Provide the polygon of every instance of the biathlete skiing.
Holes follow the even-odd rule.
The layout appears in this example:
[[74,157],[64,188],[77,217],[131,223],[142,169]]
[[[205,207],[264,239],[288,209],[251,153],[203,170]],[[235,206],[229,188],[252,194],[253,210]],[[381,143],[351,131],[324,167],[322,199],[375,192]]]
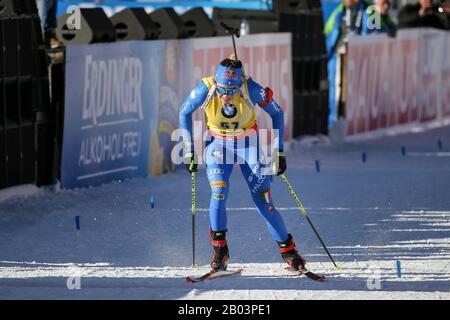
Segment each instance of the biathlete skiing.
[[[234,274],[243,270],[227,271],[228,260],[230,256],[226,238],[227,228],[227,215],[226,206],[229,190],[229,181],[234,165],[238,163],[259,214],[265,221],[269,231],[278,245],[282,258],[287,264],[287,269],[317,281],[322,281],[326,278],[306,269],[306,261],[298,252],[292,235],[288,232],[282,217],[275,207],[270,194],[270,180],[268,176],[275,174],[283,179],[302,213],[310,225],[335,267],[340,268],[334,261],[295,192],[284,174],[287,167],[284,151],[284,112],[274,99],[272,90],[268,87],[264,88],[244,73],[242,62],[237,57],[234,36],[239,37],[239,31],[222,23],[221,24],[232,37],[234,52],[230,57],[221,61],[213,76],[203,78],[182,105],[179,113],[180,127],[185,133],[184,161],[192,177],[193,266],[195,266],[195,173],[198,169],[198,157],[194,151],[192,113],[199,108],[203,109],[211,139],[207,143],[204,155],[208,179],[211,187],[211,195],[209,211],[210,221],[210,234],[213,253],[210,265],[211,271],[197,278],[187,277],[188,282],[196,282],[221,276]],[[271,162],[266,157],[261,148],[255,108],[262,108],[272,119],[273,134]]]
[[275,207],[270,194],[270,177],[264,174],[265,167],[260,150],[255,108],[261,108],[271,116],[273,126],[279,133],[273,144],[279,146],[273,151],[273,162],[276,175],[282,175],[286,169],[286,159],[283,150],[284,112],[274,99],[272,90],[268,87],[264,88],[249,77],[243,72],[242,62],[233,55],[221,61],[213,76],[203,78],[184,102],[180,110],[180,127],[189,131],[190,147],[185,156],[188,171],[192,173],[198,170],[198,163],[192,142],[192,112],[203,106],[208,129],[212,137],[211,142],[206,148],[205,157],[206,168],[211,189],[211,195],[209,212],[211,227],[210,232],[213,255],[210,264],[212,271],[226,270],[229,257],[229,250],[226,239],[227,225],[227,217],[226,206],[229,190],[229,180],[234,164],[239,163],[244,178],[247,184],[258,212],[265,221],[271,234],[278,245],[282,257],[290,269],[299,271],[305,268],[305,261],[296,249],[293,237],[288,232],[282,217]]

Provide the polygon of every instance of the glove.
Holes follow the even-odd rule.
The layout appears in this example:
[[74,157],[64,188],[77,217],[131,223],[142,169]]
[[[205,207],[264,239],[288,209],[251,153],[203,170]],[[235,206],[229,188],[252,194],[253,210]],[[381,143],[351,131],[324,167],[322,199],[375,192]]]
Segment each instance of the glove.
[[287,168],[286,159],[285,155],[282,149],[275,149],[274,153],[272,157],[272,168],[274,173],[278,176],[284,173]]
[[198,161],[196,154],[193,152],[189,152],[185,154],[184,158],[184,162],[186,165],[187,169],[190,173],[198,171]]

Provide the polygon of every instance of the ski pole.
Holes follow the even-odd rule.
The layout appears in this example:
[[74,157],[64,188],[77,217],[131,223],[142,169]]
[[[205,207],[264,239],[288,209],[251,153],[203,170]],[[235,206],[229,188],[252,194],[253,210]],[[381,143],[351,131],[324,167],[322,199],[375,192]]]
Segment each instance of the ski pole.
[[192,267],[196,267],[197,265],[195,259],[195,218],[196,210],[195,191],[195,172],[191,172],[191,185],[192,201],[191,205],[192,217],[192,247],[193,253],[192,251],[193,256],[193,260]]
[[327,254],[337,269],[340,269],[340,266],[337,265],[333,259],[326,246],[318,233],[311,220],[307,212],[304,208],[295,192],[284,174],[281,174],[280,176],[286,184],[290,192],[296,201],[301,212],[304,216],[310,225],[317,237],[321,243]]
[[239,29],[235,28],[233,28],[229,26],[222,22],[221,21],[221,25],[226,31],[226,32],[230,34],[232,38],[233,46],[236,59],[237,61],[238,59],[235,42],[234,36],[236,36],[238,38],[240,37],[240,33]]

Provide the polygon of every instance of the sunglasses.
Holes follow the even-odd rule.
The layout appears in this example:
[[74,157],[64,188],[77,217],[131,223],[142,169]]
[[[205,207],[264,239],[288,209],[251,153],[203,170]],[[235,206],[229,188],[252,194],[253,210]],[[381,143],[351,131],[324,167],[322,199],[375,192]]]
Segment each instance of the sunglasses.
[[221,95],[234,95],[239,92],[240,88],[225,88],[217,86],[216,88],[217,92]]

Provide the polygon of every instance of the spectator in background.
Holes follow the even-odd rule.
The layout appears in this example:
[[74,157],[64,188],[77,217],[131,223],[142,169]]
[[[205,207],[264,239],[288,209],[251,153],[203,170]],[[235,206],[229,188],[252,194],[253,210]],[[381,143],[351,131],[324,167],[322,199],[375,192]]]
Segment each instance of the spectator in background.
[[[62,47],[62,43],[58,40],[56,36],[57,18],[57,4],[58,0],[36,0],[36,3],[40,19],[43,36],[44,43],[54,49]],[[64,53],[61,49],[53,53],[48,53],[51,60],[51,64],[58,64],[64,62]]]
[[325,25],[325,30],[327,50],[328,56],[331,57],[340,46],[347,42],[348,35],[353,34],[362,34],[363,25],[363,16],[368,7],[373,4],[367,0],[343,0],[332,13]]
[[432,0],[419,0],[418,4],[413,4],[407,5],[401,9],[398,16],[399,24],[399,28],[427,27],[442,29],[447,29],[448,25],[447,18],[443,12],[439,12],[439,5],[434,5]]
[[56,16],[57,12],[57,0],[36,0],[39,15],[41,22],[41,26],[44,38],[44,42],[52,47],[58,46],[61,44],[56,39],[55,30],[57,26],[57,20]]
[[367,0],[343,0],[332,13],[326,23],[324,32],[326,37],[326,43],[328,58],[329,58],[328,65],[329,93],[329,115],[328,126],[331,128],[337,120],[339,115],[343,115],[343,104],[345,100],[345,91],[340,89],[345,87],[345,78],[339,76],[336,82],[336,74],[338,71],[345,70],[346,45],[348,40],[348,36],[352,34],[362,34],[363,28],[363,15],[367,9],[372,3]]
[[[386,33],[391,36],[395,36],[396,28],[395,24],[389,15],[390,4],[390,0],[375,0],[375,5],[368,8],[365,13],[363,17],[363,34],[380,33]],[[372,25],[376,23],[379,23],[379,25]]]
[[447,29],[450,29],[450,0],[441,0],[441,2],[438,6],[438,11],[447,17]]

